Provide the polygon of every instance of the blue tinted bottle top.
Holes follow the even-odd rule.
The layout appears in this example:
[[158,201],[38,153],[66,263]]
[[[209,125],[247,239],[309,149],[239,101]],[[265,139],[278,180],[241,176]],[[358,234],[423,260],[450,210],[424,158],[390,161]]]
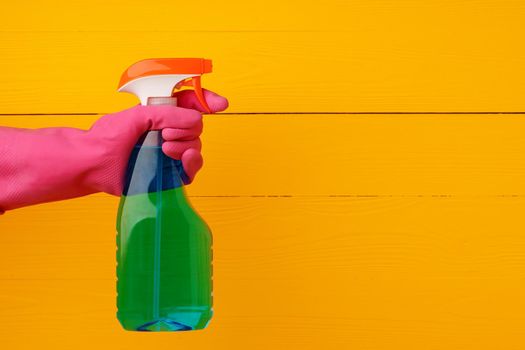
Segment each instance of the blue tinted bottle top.
[[149,193],[167,190],[180,187],[187,183],[189,179],[182,166],[182,162],[169,157],[163,153],[161,146],[162,141],[161,131],[157,130],[153,130],[146,133],[139,139],[132,152],[129,160],[125,178],[125,183],[123,195],[130,195],[144,193]]

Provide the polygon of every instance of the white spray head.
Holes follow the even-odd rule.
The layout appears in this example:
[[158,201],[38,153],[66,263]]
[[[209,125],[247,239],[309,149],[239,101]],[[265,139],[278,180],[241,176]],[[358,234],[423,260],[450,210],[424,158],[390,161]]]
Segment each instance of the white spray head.
[[179,82],[197,75],[193,74],[194,75],[187,74],[183,75],[173,74],[167,74],[165,75],[157,75],[147,76],[130,81],[118,89],[119,92],[127,92],[136,95],[139,99],[142,105],[147,105],[148,99],[150,97],[166,97],[171,96],[175,87]]
[[[211,60],[200,58],[161,58],[159,59],[148,59],[139,61],[132,65],[123,73],[118,87],[118,91],[132,93],[138,97],[142,105],[148,105],[148,97],[169,97],[173,95],[174,88],[182,86],[193,86],[198,100],[207,112],[212,113],[204,98],[200,80],[201,74],[212,72],[212,65]],[[192,81],[185,81],[190,78]]]

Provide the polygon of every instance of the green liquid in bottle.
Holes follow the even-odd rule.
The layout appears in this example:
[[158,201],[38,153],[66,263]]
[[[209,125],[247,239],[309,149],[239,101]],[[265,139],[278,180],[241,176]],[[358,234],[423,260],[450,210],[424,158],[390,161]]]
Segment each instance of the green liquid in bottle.
[[[117,293],[118,318],[124,329],[142,331],[175,331],[201,329],[206,327],[212,316],[212,272],[211,257],[212,237],[208,226],[194,210],[188,201],[177,171],[182,166],[163,154],[158,139],[156,147],[147,146],[153,136],[149,135],[147,140],[136,146],[128,168],[127,188],[120,200],[117,222]],[[148,134],[159,133],[154,130]]]

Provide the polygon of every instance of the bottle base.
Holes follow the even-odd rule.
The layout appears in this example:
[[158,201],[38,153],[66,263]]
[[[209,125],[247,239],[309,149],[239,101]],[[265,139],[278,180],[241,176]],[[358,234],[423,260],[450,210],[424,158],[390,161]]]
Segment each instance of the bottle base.
[[167,319],[158,320],[146,323],[140,326],[135,330],[140,331],[152,331],[156,332],[167,331],[184,331],[193,330],[193,328],[189,326],[173,320]]
[[194,310],[180,310],[161,313],[158,318],[149,318],[140,317],[140,315],[126,313],[128,314],[117,313],[117,317],[123,328],[129,331],[158,332],[171,332],[197,330],[206,328],[210,321],[211,320],[213,311],[209,309],[205,311],[192,309]]

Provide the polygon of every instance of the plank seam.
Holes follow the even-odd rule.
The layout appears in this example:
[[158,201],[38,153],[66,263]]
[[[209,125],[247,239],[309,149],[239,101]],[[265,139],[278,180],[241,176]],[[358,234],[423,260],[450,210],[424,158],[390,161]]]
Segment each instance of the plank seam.
[[[383,112],[377,111],[367,111],[361,112],[353,111],[351,112],[224,112],[214,113],[214,115],[525,115],[525,111],[453,111],[449,112],[429,111],[415,111],[411,112],[393,111],[387,111]],[[70,115],[81,116],[92,116],[109,114],[114,112],[101,113],[95,112],[69,113],[59,112],[61,113],[0,113],[0,116],[66,116]]]

